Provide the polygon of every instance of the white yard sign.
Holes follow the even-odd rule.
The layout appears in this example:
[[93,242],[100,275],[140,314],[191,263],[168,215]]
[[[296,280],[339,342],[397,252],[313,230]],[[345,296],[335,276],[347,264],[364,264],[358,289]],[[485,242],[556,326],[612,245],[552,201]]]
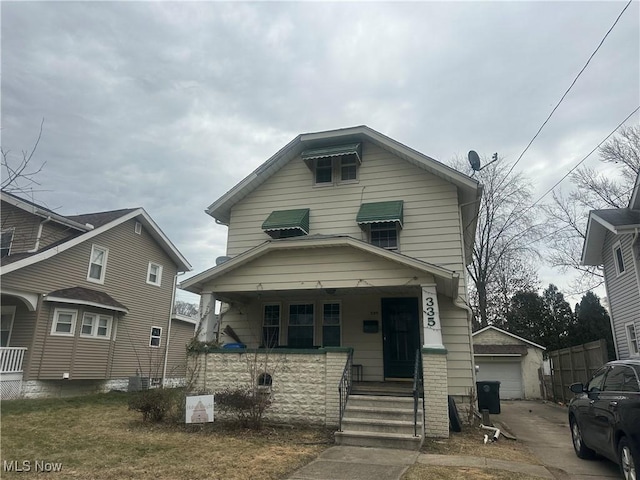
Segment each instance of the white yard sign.
[[186,397],[186,423],[206,423],[214,421],[214,395],[200,395],[198,396],[190,396]]

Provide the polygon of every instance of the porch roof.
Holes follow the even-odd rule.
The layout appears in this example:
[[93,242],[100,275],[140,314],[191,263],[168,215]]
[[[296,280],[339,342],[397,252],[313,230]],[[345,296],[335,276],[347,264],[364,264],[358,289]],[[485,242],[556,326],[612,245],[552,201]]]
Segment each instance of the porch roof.
[[[179,288],[198,294],[205,293],[217,293],[207,286],[212,281],[218,279],[242,266],[247,264],[271,252],[276,252],[335,247],[342,247],[351,248],[356,251],[384,259],[429,275],[434,278],[438,292],[451,298],[458,298],[459,273],[407,256],[375,246],[349,236],[329,235],[312,235],[310,236],[273,240],[269,240],[225,262],[180,283]],[[381,287],[386,285],[371,285],[367,285]]]

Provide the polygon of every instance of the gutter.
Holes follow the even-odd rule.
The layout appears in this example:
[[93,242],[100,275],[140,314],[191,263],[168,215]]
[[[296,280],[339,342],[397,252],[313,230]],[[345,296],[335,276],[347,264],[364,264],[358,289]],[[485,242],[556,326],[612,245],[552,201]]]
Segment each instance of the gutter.
[[33,249],[27,251],[27,253],[34,253],[38,251],[43,229],[43,225],[46,223],[50,222],[52,219],[50,215],[40,222],[34,247]]
[[171,301],[169,315],[168,319],[167,334],[165,345],[165,350],[163,370],[161,382],[162,387],[165,388],[166,375],[168,359],[172,320],[176,293],[178,272],[174,276],[173,283]]

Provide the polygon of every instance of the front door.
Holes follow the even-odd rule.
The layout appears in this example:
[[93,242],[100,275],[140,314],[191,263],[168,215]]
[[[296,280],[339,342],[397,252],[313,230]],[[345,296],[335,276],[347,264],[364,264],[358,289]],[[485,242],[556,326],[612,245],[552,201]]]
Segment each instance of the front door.
[[419,323],[419,298],[382,298],[382,307],[383,352],[384,360],[384,372],[385,378],[412,378],[416,351],[420,346]]

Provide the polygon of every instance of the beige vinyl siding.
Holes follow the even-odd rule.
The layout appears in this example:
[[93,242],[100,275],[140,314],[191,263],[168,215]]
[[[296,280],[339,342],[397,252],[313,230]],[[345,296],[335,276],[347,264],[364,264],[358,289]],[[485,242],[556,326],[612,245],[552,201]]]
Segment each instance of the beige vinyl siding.
[[64,239],[68,237],[76,231],[76,230],[66,226],[53,222],[47,222],[43,224],[43,226],[39,246],[39,251],[47,246]]
[[[608,294],[611,313],[614,325],[614,334],[618,350],[618,359],[628,359],[630,354],[625,325],[629,322],[640,322],[640,303],[638,299],[640,295],[634,264],[632,249],[633,235],[631,234],[617,236],[607,231],[603,249],[603,261]],[[614,262],[613,245],[620,241],[625,271],[622,275],[618,276]]]
[[249,264],[238,268],[211,283],[206,287],[218,291],[234,292],[241,291],[301,289],[330,288],[385,286],[415,284],[434,283],[433,277],[424,273],[349,247],[328,247],[290,251],[274,251],[254,260]]
[[[2,276],[3,287],[38,293],[46,293],[59,289],[78,286],[106,292],[130,310],[119,320],[115,320],[114,332],[116,336],[113,352],[113,361],[108,378],[119,378],[133,375],[141,369],[145,372],[156,370],[155,366],[162,363],[162,356],[171,307],[171,296],[176,266],[144,228],[141,235],[134,234],[135,218],[48,259]],[[46,306],[40,313],[38,325],[34,340],[34,360],[39,355],[38,350],[43,350],[45,355],[31,365],[30,377],[39,370],[60,379],[59,373],[68,363],[68,344],[58,341],[49,342],[53,311]],[[93,244],[109,248],[104,285],[86,281],[91,249]],[[150,260],[163,266],[162,282],[160,287],[145,283]],[[162,349],[152,349],[148,346],[151,326],[162,326]],[[104,360],[101,355],[99,360],[88,358],[88,367],[97,373],[103,372]]]
[[1,202],[1,209],[0,214],[2,231],[3,230],[15,227],[10,253],[11,254],[23,253],[34,248],[39,225],[43,219],[5,202]]
[[193,338],[195,331],[195,325],[185,322],[173,319],[172,324],[171,336],[169,344],[169,352],[167,364],[167,369],[166,373],[167,377],[180,377],[185,376],[186,370],[186,346]]
[[404,200],[404,227],[400,234],[400,253],[462,272],[462,245],[457,194],[455,186],[401,159],[370,143],[363,143],[363,161],[359,170],[359,182],[323,187],[314,187],[312,171],[298,158],[294,159],[265,182],[261,187],[239,202],[232,208],[227,252],[231,257],[270,239],[261,229],[262,223],[273,210],[301,208],[310,208],[310,234],[338,234],[366,240],[366,236],[356,223],[355,219],[361,203],[395,200]]
[[478,334],[473,338],[473,343],[481,345],[524,345],[524,342],[494,330],[488,330]]

